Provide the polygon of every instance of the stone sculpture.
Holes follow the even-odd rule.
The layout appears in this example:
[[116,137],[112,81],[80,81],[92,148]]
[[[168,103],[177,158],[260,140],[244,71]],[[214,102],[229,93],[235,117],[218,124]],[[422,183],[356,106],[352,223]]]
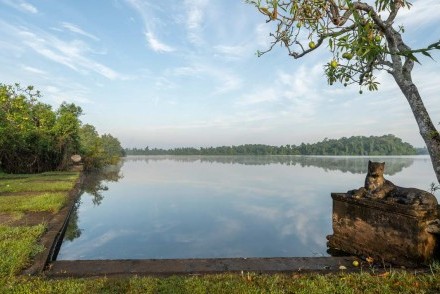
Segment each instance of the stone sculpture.
[[414,188],[405,188],[397,186],[384,178],[384,174],[385,162],[375,162],[369,161],[368,166],[368,171],[366,177],[364,186],[356,190],[353,190],[346,192],[354,198],[370,198],[383,200],[387,202],[411,205],[417,206],[419,205],[432,207],[437,205],[437,198],[432,194],[422,190]]
[[416,266],[429,263],[440,254],[439,249],[440,228],[439,209],[436,197],[432,194],[416,188],[405,188],[397,186],[384,178],[385,163],[368,161],[368,170],[363,187],[343,193],[332,193],[333,203],[333,212],[332,217],[333,235],[328,236],[328,245],[330,249],[335,249],[363,257],[372,257],[376,260],[408,266]]

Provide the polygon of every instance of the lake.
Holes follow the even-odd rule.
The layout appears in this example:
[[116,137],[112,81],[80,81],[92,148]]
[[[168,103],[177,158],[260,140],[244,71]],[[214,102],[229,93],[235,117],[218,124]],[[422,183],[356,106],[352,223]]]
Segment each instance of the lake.
[[386,178],[398,185],[429,190],[430,186],[436,179],[428,156],[396,157],[336,157],[290,156],[128,156],[117,166],[108,167],[101,173],[90,174],[85,181],[84,190],[73,212],[57,260],[133,259],[207,258],[238,257],[302,257],[327,256],[326,236],[332,233],[331,221],[332,207],[331,192],[343,192],[363,186],[369,160],[386,162],[385,170]]

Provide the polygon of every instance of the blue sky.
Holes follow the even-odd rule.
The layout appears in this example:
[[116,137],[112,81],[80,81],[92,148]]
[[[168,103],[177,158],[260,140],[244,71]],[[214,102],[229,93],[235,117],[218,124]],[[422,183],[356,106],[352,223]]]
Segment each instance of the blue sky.
[[[110,133],[119,138],[124,147],[151,147],[212,146],[257,143],[276,145],[311,143],[324,139],[355,135],[379,135],[392,133],[417,146],[424,146],[414,119],[406,101],[389,75],[384,73],[379,76],[381,84],[379,92],[358,94],[358,87],[328,86],[323,74],[323,66],[331,58],[324,48],[298,61],[288,57],[285,48],[278,48],[258,59],[254,52],[268,48],[271,25],[253,7],[239,0],[188,0],[184,1],[122,0],[39,0],[0,0],[0,82],[8,84],[18,82],[24,85],[33,85],[43,93],[43,101],[57,107],[62,101],[73,102],[81,106],[85,114],[81,121],[94,125],[100,133]],[[404,40],[415,48],[438,41],[440,34],[440,0],[416,0],[411,10],[403,12],[396,22],[405,26]],[[423,66],[415,65],[413,78],[435,123],[440,122],[440,53],[434,53],[435,61],[420,56]]]

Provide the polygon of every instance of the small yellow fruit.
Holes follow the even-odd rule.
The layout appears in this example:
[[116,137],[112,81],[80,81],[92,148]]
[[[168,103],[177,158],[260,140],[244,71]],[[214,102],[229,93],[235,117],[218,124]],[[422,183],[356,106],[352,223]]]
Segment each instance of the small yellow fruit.
[[352,266],[358,267],[359,266],[359,262],[356,260],[354,260],[352,264],[354,265]]
[[332,60],[330,63],[330,65],[332,68],[336,68],[338,66],[338,62],[336,60]]
[[378,42],[382,41],[381,40],[381,37],[378,35],[375,36],[375,41]]
[[297,28],[301,28],[302,25],[301,22],[298,22],[296,25]]
[[312,41],[309,42],[309,46],[312,50],[313,49],[316,47],[316,44]]

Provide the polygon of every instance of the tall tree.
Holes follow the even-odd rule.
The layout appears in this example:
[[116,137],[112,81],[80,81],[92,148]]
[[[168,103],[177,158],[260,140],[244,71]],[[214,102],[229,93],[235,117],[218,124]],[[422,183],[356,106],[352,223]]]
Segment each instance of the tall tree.
[[419,92],[412,79],[412,72],[419,53],[429,57],[432,50],[440,49],[440,40],[420,49],[412,49],[403,40],[402,36],[404,28],[393,23],[401,9],[410,8],[411,4],[408,0],[377,0],[373,1],[327,0],[245,0],[257,7],[258,11],[267,16],[269,22],[276,22],[275,30],[270,34],[273,38],[271,46],[263,52],[258,52],[259,56],[271,51],[277,43],[286,47],[289,55],[296,59],[300,58],[312,52],[321,46],[327,45],[334,57],[325,66],[325,71],[329,84],[340,82],[346,86],[350,84],[359,84],[361,88],[365,87],[370,91],[379,89],[375,76],[379,71],[386,71],[392,76],[408,102],[419,128],[420,133],[428,149],[437,179],[440,183],[440,136],[425,107]]

